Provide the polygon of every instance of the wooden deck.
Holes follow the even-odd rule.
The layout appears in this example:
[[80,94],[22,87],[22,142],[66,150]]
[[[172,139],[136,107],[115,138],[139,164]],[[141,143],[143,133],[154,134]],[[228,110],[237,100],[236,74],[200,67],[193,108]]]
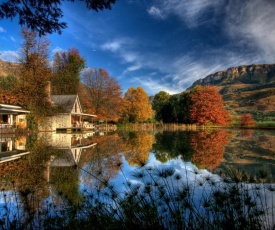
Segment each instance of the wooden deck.
[[66,128],[57,128],[56,130],[57,132],[66,133],[72,133],[83,132],[87,131],[94,130],[94,128],[80,127],[68,127]]

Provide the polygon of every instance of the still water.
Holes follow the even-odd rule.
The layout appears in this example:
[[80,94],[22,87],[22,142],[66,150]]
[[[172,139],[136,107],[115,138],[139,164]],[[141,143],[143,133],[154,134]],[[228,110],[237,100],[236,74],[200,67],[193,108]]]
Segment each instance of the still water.
[[[204,131],[173,131],[156,132],[138,131],[132,132],[122,131],[107,133],[61,134],[53,133],[39,133],[34,135],[16,137],[2,136],[0,146],[0,186],[1,190],[0,203],[0,217],[14,219],[21,215],[26,209],[30,208],[33,212],[44,203],[50,203],[61,204],[64,199],[68,202],[74,204],[83,202],[83,194],[91,194],[95,191],[102,191],[111,184],[119,194],[125,194],[128,184],[149,183],[142,174],[135,175],[135,169],[144,167],[157,168],[159,175],[165,176],[162,170],[166,167],[172,168],[180,177],[185,177],[191,181],[197,174],[204,175],[218,178],[226,170],[244,175],[250,183],[263,183],[274,184],[275,178],[275,131],[245,130],[206,130]],[[30,199],[28,194],[32,194],[32,207],[25,207],[29,203],[19,202],[26,198]],[[14,206],[20,206],[20,212],[15,210]],[[57,208],[62,209],[62,205]]]

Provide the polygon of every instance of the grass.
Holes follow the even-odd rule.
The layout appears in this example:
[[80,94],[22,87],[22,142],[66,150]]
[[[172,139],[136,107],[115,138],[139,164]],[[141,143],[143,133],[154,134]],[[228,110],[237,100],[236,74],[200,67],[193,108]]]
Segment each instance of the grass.
[[114,185],[98,178],[93,174],[94,180],[99,180],[98,187],[93,190],[83,190],[83,197],[84,201],[74,204],[59,193],[52,193],[50,198],[37,204],[33,202],[35,193],[31,191],[7,192],[3,189],[0,195],[0,229],[130,229],[231,229],[273,229],[275,225],[274,212],[275,185],[259,183],[246,183],[250,181],[244,174],[237,171],[229,170],[227,174],[216,175],[203,173],[195,169],[191,170],[186,168],[186,174],[181,174],[176,170],[170,167],[154,167],[143,164],[143,166],[136,169],[132,175],[135,180],[130,180],[125,177],[124,192],[117,191]]
[[257,123],[257,127],[266,127],[275,128],[275,121],[258,121]]

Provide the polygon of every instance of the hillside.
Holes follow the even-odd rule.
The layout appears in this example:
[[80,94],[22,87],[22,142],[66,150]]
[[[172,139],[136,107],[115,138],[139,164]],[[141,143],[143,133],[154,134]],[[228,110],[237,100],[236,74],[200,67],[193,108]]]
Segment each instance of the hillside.
[[197,85],[210,85],[217,86],[224,99],[226,108],[232,112],[238,114],[246,112],[251,112],[257,120],[275,120],[275,64],[264,64],[262,65],[254,65],[234,67],[229,69],[212,74],[202,79],[196,80],[188,90],[192,89]]
[[11,75],[17,76],[18,68],[19,68],[19,64],[17,63],[12,62],[8,62],[2,61],[0,58],[0,77]]

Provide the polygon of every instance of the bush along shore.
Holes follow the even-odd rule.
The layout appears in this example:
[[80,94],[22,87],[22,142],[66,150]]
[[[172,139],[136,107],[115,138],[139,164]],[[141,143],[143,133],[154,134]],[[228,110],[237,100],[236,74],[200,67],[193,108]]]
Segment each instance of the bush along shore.
[[[275,185],[260,183],[250,183],[245,175],[233,172],[229,174],[212,174],[204,170],[199,170],[187,163],[179,165],[174,161],[175,167],[161,167],[144,164],[133,171],[130,178],[126,177],[122,170],[123,185],[118,186],[107,180],[98,178],[99,172],[95,173],[82,169],[84,173],[90,174],[95,180],[89,189],[82,189],[82,200],[75,203],[62,196],[62,192],[54,192],[45,200],[35,203],[34,191],[15,191],[2,189],[0,196],[1,203],[0,210],[0,229],[210,229],[274,229],[275,225],[274,215],[275,211],[274,201],[275,197]],[[181,168],[181,172],[177,169]]]

